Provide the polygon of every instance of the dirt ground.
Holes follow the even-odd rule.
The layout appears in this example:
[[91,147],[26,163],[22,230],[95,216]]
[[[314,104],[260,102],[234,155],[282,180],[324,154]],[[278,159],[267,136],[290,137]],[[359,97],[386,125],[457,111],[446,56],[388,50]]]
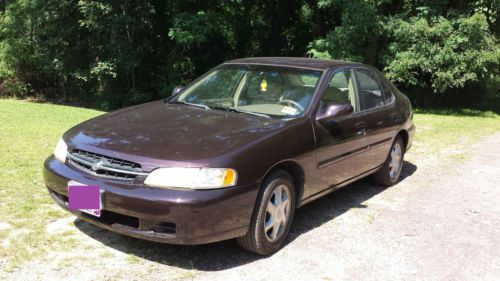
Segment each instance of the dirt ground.
[[0,279],[39,280],[104,280],[118,279],[125,280],[287,280],[500,280],[500,132],[463,150],[469,155],[464,161],[440,161],[440,154],[410,159],[404,164],[403,180],[392,188],[382,188],[374,185],[368,180],[362,180],[316,201],[298,210],[288,244],[273,256],[264,258],[241,251],[233,240],[201,246],[174,246],[142,241],[111,233],[70,217],[49,224],[46,230],[56,235],[71,235],[78,242],[64,252],[53,252],[41,259],[36,259],[11,272],[0,272]]

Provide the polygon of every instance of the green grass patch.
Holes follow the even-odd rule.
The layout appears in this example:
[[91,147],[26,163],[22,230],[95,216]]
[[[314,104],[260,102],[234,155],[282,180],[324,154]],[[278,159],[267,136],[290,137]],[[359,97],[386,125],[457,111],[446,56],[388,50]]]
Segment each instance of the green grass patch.
[[[46,226],[51,222],[69,215],[53,203],[47,193],[41,174],[43,162],[52,152],[57,141],[66,130],[83,121],[99,115],[104,112],[82,108],[49,104],[45,104],[14,100],[0,100],[0,222],[2,226],[0,230],[0,240],[4,242],[0,247],[0,258],[6,258],[10,267],[14,267],[34,258],[45,255],[50,250],[63,251],[79,242],[63,234],[59,237],[46,233]],[[500,116],[492,112],[484,112],[471,110],[453,111],[428,111],[418,110],[415,115],[415,122],[417,127],[415,143],[409,154],[410,159],[419,165],[419,160],[434,154],[446,151],[452,161],[465,161],[467,146],[483,137],[500,131]],[[136,262],[137,257],[130,256],[130,262]]]
[[[43,162],[52,152],[57,141],[66,130],[79,123],[103,113],[98,111],[59,105],[45,104],[14,100],[0,100],[0,222],[7,223],[12,226],[8,230],[0,232],[0,240],[7,242],[0,246],[0,256],[6,256],[12,265],[16,265],[37,255],[43,254],[47,249],[54,246],[53,237],[47,237],[45,233],[45,227],[49,222],[68,215],[54,205],[46,191],[41,174]],[[56,243],[56,246],[63,246],[65,243]]]
[[465,148],[472,143],[476,142],[485,136],[500,132],[500,115],[490,111],[481,111],[469,109],[462,109],[458,110],[416,110],[414,117],[414,121],[417,128],[413,146],[408,155],[411,159],[425,157],[432,154],[448,156],[460,162],[466,160],[467,156],[467,151]]

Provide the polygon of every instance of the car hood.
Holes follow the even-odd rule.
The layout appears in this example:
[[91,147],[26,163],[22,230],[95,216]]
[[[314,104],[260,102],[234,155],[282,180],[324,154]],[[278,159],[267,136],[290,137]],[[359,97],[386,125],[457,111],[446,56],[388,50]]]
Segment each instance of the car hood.
[[64,138],[68,144],[69,149],[81,149],[139,163],[146,169],[158,166],[174,165],[179,162],[190,163],[194,166],[209,166],[215,160],[227,155],[249,147],[258,140],[269,137],[284,127],[286,121],[250,115],[246,114],[204,109],[180,104],[167,104],[162,101],[157,101],[112,112],[92,119],[74,127],[65,134]]

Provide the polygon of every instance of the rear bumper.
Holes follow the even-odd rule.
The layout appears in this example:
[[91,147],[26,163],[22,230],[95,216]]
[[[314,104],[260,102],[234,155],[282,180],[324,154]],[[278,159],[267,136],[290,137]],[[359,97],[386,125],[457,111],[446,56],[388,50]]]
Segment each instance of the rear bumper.
[[408,151],[412,145],[416,130],[416,128],[414,124],[412,124],[412,125],[408,130],[408,141],[407,146],[405,151]]
[[[72,168],[51,157],[45,161],[43,173],[46,185],[53,200],[61,206],[83,220],[103,228],[126,235],[153,241],[175,244],[204,244],[233,238],[245,235],[248,230],[258,190],[258,183],[253,184],[214,190],[185,190],[163,189],[149,187],[142,184],[143,178],[128,182],[112,180],[96,177]],[[103,210],[100,218],[76,211],[70,211],[67,207],[67,183],[71,179],[87,185],[98,185],[103,191]]]

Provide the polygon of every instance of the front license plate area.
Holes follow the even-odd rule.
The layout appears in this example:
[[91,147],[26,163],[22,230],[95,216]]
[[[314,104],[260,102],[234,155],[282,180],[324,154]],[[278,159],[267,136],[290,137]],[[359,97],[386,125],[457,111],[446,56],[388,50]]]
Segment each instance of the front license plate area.
[[97,217],[101,217],[102,203],[102,196],[103,190],[101,190],[99,186],[91,186],[87,185],[74,181],[68,181],[68,209],[75,211],[80,211]]

